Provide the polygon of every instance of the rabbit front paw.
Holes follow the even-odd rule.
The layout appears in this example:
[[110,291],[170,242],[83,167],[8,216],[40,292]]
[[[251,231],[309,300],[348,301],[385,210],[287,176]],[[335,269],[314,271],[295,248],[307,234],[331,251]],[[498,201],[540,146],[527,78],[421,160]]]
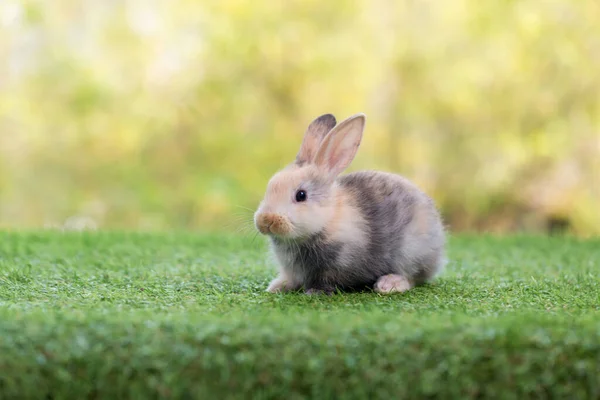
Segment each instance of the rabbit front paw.
[[404,277],[400,275],[396,274],[389,274],[380,277],[376,282],[374,286],[375,292],[382,294],[396,293],[403,292],[410,290],[412,287],[411,283]]
[[290,285],[288,281],[285,277],[281,276],[278,276],[278,277],[272,280],[269,285],[266,291],[270,293],[277,293],[289,291],[294,290],[294,288]]

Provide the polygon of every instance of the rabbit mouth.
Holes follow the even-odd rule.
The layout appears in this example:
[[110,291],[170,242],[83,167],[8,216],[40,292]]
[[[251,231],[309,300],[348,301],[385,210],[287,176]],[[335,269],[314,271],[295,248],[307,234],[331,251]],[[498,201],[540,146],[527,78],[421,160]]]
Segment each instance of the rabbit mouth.
[[256,219],[256,226],[260,233],[266,235],[273,235],[283,237],[289,236],[293,232],[293,228],[291,224],[287,218],[283,216],[278,214],[267,213],[263,213],[258,215]]

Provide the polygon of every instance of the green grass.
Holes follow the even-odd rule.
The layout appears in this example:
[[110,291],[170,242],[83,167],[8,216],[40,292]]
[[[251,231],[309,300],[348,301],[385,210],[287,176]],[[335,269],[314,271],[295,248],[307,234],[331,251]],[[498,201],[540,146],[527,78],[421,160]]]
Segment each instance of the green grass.
[[371,293],[348,294],[324,297],[295,294],[270,295],[263,291],[276,272],[262,241],[235,237],[186,234],[48,233],[0,233],[0,398],[293,398],[482,398],[600,398],[600,239],[459,236],[451,239],[447,272],[433,283],[401,295],[383,296]]

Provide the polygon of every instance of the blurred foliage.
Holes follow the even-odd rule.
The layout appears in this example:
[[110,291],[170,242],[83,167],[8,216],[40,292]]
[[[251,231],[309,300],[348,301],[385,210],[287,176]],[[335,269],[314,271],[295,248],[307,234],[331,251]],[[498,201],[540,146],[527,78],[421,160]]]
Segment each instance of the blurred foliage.
[[576,235],[600,234],[600,2],[593,0],[543,2],[534,0],[511,1],[359,0],[312,1],[172,0],[99,1],[85,0],[29,1],[4,0],[0,4],[0,223],[1,227],[29,227],[88,222],[104,228],[165,229],[179,228],[236,229],[239,213],[248,219],[260,199],[269,176],[294,157],[306,125],[318,115],[332,111],[340,120],[356,112],[366,112],[368,119],[363,145],[350,170],[367,168],[393,170],[415,181],[436,199],[451,230],[536,231],[563,224]]

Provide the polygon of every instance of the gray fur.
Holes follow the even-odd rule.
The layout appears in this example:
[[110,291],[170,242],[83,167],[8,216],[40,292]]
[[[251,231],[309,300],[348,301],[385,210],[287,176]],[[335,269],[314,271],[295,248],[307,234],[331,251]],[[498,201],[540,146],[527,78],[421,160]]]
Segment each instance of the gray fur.
[[[407,229],[413,220],[416,206],[425,204],[429,215],[439,218],[431,200],[414,186],[399,176],[371,171],[364,171],[345,175],[338,178],[338,183],[344,191],[350,193],[354,203],[367,223],[367,233],[368,241],[362,246],[348,247],[351,262],[340,258],[344,243],[332,241],[324,231],[301,241],[289,241],[272,237],[273,245],[288,266],[290,274],[298,279],[296,288],[304,287],[308,291],[318,291],[331,292],[336,289],[345,290],[358,290],[373,286],[377,279],[388,274],[398,274],[405,277],[414,284],[419,284],[431,278],[439,269],[443,260],[443,236],[424,235],[417,251],[406,247],[407,241],[411,237]],[[441,227],[441,220],[438,225],[434,230]]]
[[[346,175],[339,178],[340,185],[353,194],[357,206],[363,216],[367,220],[369,230],[368,235],[369,239],[366,249],[356,250],[354,268],[374,270],[378,276],[392,273],[403,276],[414,284],[420,284],[431,278],[439,271],[444,257],[443,251],[444,241],[441,220],[432,200],[415,186],[400,176],[372,171],[364,171]],[[431,226],[426,234],[416,235],[408,229],[417,211],[417,207],[424,207]]]

